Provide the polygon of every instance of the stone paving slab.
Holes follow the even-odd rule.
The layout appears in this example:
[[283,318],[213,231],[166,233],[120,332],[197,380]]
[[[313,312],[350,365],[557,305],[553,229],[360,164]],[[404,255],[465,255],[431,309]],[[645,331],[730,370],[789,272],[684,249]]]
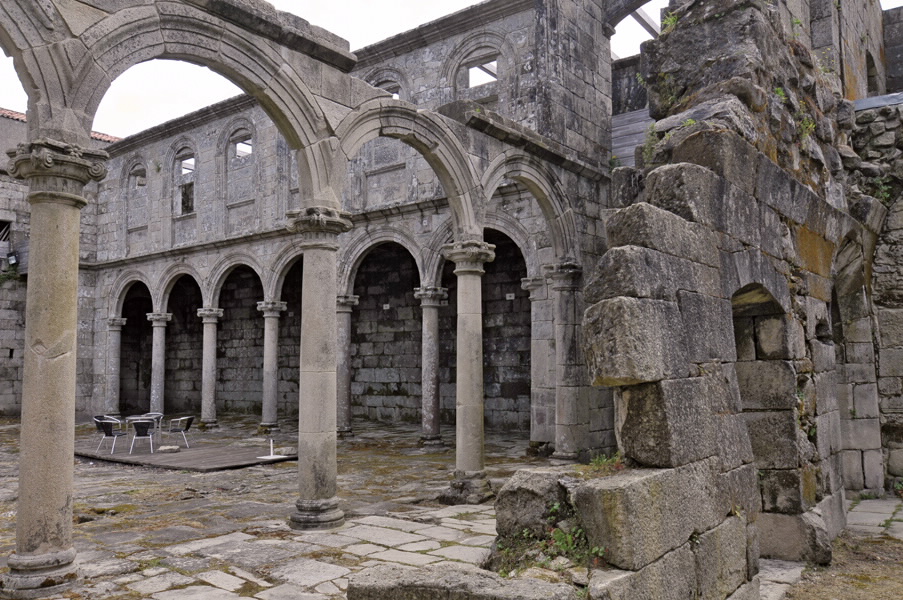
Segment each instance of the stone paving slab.
[[195,585],[179,589],[156,593],[151,597],[155,600],[236,600],[242,598],[238,595],[215,587]]
[[370,555],[370,558],[390,562],[394,562],[407,565],[416,566],[422,566],[439,561],[440,558],[423,554],[411,552],[405,552],[398,550],[392,549]]
[[243,587],[247,582],[243,579],[229,574],[222,571],[209,571],[195,575],[197,579],[224,590],[234,592]]
[[289,583],[302,588],[309,588],[330,580],[345,576],[351,572],[348,568],[312,559],[302,558],[288,562],[270,572],[272,578],[285,583]]
[[903,522],[898,521],[894,521],[889,526],[886,531],[887,535],[903,541]]
[[306,593],[300,588],[291,584],[286,584],[261,592],[254,596],[260,600],[330,600],[328,596],[317,593]]
[[193,578],[188,577],[175,572],[166,570],[164,573],[131,583],[127,585],[128,588],[141,594],[152,594],[170,589],[174,587],[184,586],[196,582]]
[[880,526],[890,517],[892,513],[862,512],[850,512],[847,516],[847,526],[866,526],[875,527]]
[[341,531],[342,535],[349,536],[373,543],[392,547],[415,542],[423,541],[427,539],[424,535],[412,534],[381,527],[375,527],[367,525],[359,525]]
[[872,513],[880,513],[890,515],[900,509],[901,504],[900,500],[894,499],[872,499],[870,500],[863,500],[850,510],[850,514],[863,513],[863,512]]
[[193,553],[203,549],[224,544],[230,544],[246,540],[254,539],[254,536],[239,532],[205,539],[195,540],[195,541],[168,547],[167,551],[172,554],[177,555],[183,555]]

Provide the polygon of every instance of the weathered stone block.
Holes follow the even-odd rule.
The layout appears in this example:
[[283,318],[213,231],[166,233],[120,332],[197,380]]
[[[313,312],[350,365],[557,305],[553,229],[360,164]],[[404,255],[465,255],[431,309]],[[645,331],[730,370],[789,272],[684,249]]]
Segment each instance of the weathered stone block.
[[677,291],[678,306],[684,321],[687,340],[688,359],[692,362],[698,363],[716,360],[728,362],[735,360],[736,352],[732,331],[732,318],[731,305],[729,300],[686,291]]
[[888,473],[892,476],[899,477],[903,477],[903,449],[894,449],[889,451],[887,465]]
[[782,359],[789,360],[803,358],[805,354],[805,337],[802,325],[794,317],[787,315],[777,315],[769,318],[761,317],[756,320],[756,343],[757,359]]
[[684,376],[688,373],[685,334],[676,303],[647,299],[622,298],[601,301],[587,309],[584,315],[584,330],[585,349],[590,375],[595,385],[626,385]]
[[590,600],[648,600],[654,598],[658,600],[683,600],[696,597],[697,588],[694,573],[694,556],[687,543],[680,548],[667,554],[660,559],[635,572],[594,570],[590,580],[589,595]]
[[843,430],[843,447],[846,449],[858,449],[860,450],[881,448],[881,438],[880,425],[878,419],[857,419],[847,421]]
[[882,377],[895,376],[903,376],[903,349],[897,348],[882,348],[880,351],[880,359],[878,371],[878,375]]
[[860,490],[864,489],[864,476],[862,462],[862,452],[858,450],[845,450],[840,452],[842,463],[844,487],[849,490]]
[[854,385],[853,392],[853,408],[856,418],[879,418],[879,402],[877,384],[873,383]]
[[727,183],[714,172],[704,167],[687,163],[663,165],[649,173],[646,180],[646,194],[647,202],[655,206],[673,213],[686,220],[711,227],[717,223],[714,199],[725,197]]
[[672,161],[692,163],[706,167],[738,187],[747,194],[754,195],[756,191],[758,156],[757,150],[733,131],[725,130],[705,130],[691,135],[681,142],[672,152]]
[[753,412],[744,413],[757,465],[759,469],[784,469],[795,468],[799,466],[799,448],[797,438],[798,422],[796,410],[788,411]]
[[644,465],[655,467],[676,467],[711,456],[717,452],[713,416],[707,394],[708,384],[705,378],[689,378],[625,387],[621,394],[621,427],[619,437],[624,454]]
[[694,551],[696,566],[696,580],[699,600],[722,600],[739,588],[747,579],[747,544],[745,519],[732,516],[717,527],[699,536]]
[[497,530],[500,537],[512,537],[520,535],[524,530],[528,530],[535,536],[541,538],[547,534],[549,509],[556,502],[562,503],[567,501],[567,489],[558,482],[573,470],[569,467],[548,468],[522,469],[517,471],[500,490],[496,498]]
[[416,568],[398,565],[383,564],[352,574],[349,578],[347,593],[348,600],[384,600],[388,598],[395,600],[448,600],[450,591],[454,589],[454,597],[463,600],[576,600],[575,588],[567,584],[554,584],[535,579],[505,579],[496,574],[463,564],[446,562],[439,567]]
[[717,414],[713,416],[717,440],[718,454],[722,462],[722,469],[727,470],[736,468],[753,461],[753,453],[745,419],[742,414],[729,414],[725,415]]
[[761,470],[759,479],[763,502],[763,511],[789,514],[798,514],[815,505],[817,488],[815,468],[808,467],[776,470],[770,469]]
[[725,514],[732,514],[739,510],[745,514],[748,521],[753,522],[762,509],[761,496],[758,483],[757,468],[752,464],[747,464],[735,469],[721,473],[717,477],[722,505],[719,512]]
[[779,360],[761,360],[748,362],[736,362],[735,367],[744,410],[789,410],[796,406],[798,401],[795,394],[796,390],[796,372],[792,363]]
[[727,600],[760,600],[761,596],[760,587],[760,577],[757,575],[750,581],[741,586],[736,592],[727,598]]
[[694,532],[711,530],[725,518],[716,480],[717,459],[708,459],[673,469],[641,469],[591,481],[575,490],[577,512],[591,546],[600,546],[606,548],[606,560],[614,566],[623,569],[638,570],[684,544]]
[[756,521],[760,536],[761,557],[795,561],[809,561],[819,564],[829,564],[832,556],[831,541],[824,521],[814,510],[800,515],[787,515],[775,513],[762,513]]
[[833,370],[835,368],[836,354],[834,343],[824,343],[814,339],[809,341],[812,362],[813,366],[813,370],[817,373]]
[[872,450],[864,450],[862,454],[863,462],[864,484],[866,489],[884,489],[884,466],[883,453],[881,449],[874,449]]
[[639,203],[617,212],[608,222],[609,248],[630,245],[640,246],[717,268],[719,264],[714,236],[705,228],[696,223],[687,221],[675,214],[647,203]]

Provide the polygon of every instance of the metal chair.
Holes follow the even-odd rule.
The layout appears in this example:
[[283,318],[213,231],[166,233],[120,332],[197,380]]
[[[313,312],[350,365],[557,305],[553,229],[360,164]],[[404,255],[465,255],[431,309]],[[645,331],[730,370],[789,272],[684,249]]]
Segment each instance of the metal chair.
[[186,444],[186,448],[190,448],[185,434],[190,428],[193,422],[194,416],[189,416],[187,417],[183,417],[171,419],[169,429],[167,433],[181,433]]
[[115,444],[118,437],[127,435],[127,432],[118,429],[114,429],[114,425],[120,426],[120,421],[115,420],[100,419],[96,417],[94,419],[95,423],[99,430],[103,432],[103,436],[100,441],[95,452],[98,452],[106,439],[111,438],[113,439],[110,455],[115,452]]
[[150,446],[150,452],[153,453],[153,437],[154,421],[149,419],[150,420],[136,420],[131,423],[134,429],[134,432],[130,449],[129,454],[133,454],[132,453],[136,439],[148,439]]

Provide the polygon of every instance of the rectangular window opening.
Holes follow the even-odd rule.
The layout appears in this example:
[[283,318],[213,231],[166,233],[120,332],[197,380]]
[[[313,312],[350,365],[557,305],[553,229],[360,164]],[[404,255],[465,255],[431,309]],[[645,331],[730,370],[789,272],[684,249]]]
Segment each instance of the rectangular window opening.
[[182,175],[186,175],[194,172],[195,168],[195,158],[192,156],[181,159],[181,171]]
[[468,72],[468,87],[476,87],[497,81],[498,79],[498,70],[497,59],[493,60],[469,67]]
[[7,242],[10,240],[11,228],[11,222],[5,221],[0,221],[0,242]]
[[194,185],[192,181],[181,185],[181,214],[188,214],[194,212],[194,195],[193,191]]
[[253,154],[253,147],[251,139],[235,143],[235,158],[243,158],[249,156]]

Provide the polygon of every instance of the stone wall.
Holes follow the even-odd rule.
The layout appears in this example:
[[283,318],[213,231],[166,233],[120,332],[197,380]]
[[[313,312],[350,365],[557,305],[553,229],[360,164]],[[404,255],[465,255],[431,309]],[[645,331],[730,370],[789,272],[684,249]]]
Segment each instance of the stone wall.
[[621,59],[612,63],[612,114],[615,115],[642,109],[646,107],[648,100],[641,67],[641,55]]
[[883,14],[885,63],[887,72],[886,91],[890,93],[903,91],[903,7],[886,10]]

